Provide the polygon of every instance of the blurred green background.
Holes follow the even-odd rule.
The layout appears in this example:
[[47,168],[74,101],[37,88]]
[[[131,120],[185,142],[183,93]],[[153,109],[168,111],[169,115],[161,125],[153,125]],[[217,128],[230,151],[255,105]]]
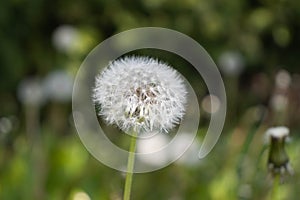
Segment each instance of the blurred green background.
[[[55,1],[39,0],[2,0],[0,6],[0,200],[31,199],[65,199],[69,200],[108,199],[121,200],[125,175],[98,162],[89,154],[77,136],[71,113],[71,96],[73,80],[84,58],[98,44],[105,39],[117,33],[133,28],[148,26],[164,27],[179,31],[198,41],[209,53],[220,69],[227,90],[228,108],[226,123],[221,138],[212,152],[204,159],[193,163],[177,162],[159,171],[134,175],[132,199],[160,199],[164,200],[199,199],[271,199],[272,185],[267,168],[268,145],[264,141],[264,132],[268,127],[282,125],[289,127],[291,131],[291,138],[286,148],[295,172],[279,189],[280,199],[298,199],[300,194],[299,161],[300,145],[299,137],[300,125],[300,72],[299,68],[300,42],[300,1],[292,0],[273,1],[269,0],[244,1],[238,0],[188,0],[184,1],[150,0],[133,1],[101,0]],[[201,120],[198,140],[202,139],[209,123],[210,109],[210,99],[218,103],[218,99],[214,97],[210,98],[203,83],[199,83],[197,94],[201,102]],[[176,62],[171,57],[166,62]]]

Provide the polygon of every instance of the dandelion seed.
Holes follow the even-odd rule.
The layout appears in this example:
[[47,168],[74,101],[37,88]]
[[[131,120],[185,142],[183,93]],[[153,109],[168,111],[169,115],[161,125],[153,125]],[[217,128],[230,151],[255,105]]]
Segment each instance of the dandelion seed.
[[100,106],[99,115],[103,117],[108,124],[116,124],[121,130],[126,131],[134,130],[140,133],[145,132],[150,132],[154,131],[167,132],[174,127],[182,120],[185,111],[186,97],[187,92],[182,78],[178,72],[166,64],[154,59],[146,57],[139,57],[133,56],[117,60],[109,64],[107,68],[102,73],[96,77],[93,99],[95,104]]

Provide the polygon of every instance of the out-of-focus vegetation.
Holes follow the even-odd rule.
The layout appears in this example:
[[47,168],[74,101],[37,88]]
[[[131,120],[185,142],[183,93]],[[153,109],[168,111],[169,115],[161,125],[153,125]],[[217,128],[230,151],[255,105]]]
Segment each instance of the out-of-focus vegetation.
[[[299,134],[300,128],[300,73],[298,60],[300,53],[300,1],[284,0],[275,2],[269,0],[251,1],[229,0],[221,1],[189,0],[185,1],[149,0],[133,1],[101,0],[79,1],[5,0],[0,3],[0,199],[6,200],[17,199],[70,199],[74,200],[101,199],[121,199],[124,181],[124,174],[109,168],[94,159],[83,146],[76,134],[71,114],[71,103],[72,81],[85,56],[98,44],[109,36],[128,29],[146,26],[155,26],[173,29],[188,35],[200,43],[208,52],[220,68],[227,89],[228,107],[227,118],[224,131],[214,150],[204,159],[188,165],[183,162],[175,163],[159,171],[135,175],[133,184],[132,199],[269,199],[272,192],[272,183],[266,167],[268,150],[263,140],[263,133],[269,126],[284,125],[290,127],[292,140],[286,146],[295,174],[279,187],[280,199],[298,199],[300,183],[299,174],[300,162],[299,158],[300,148]],[[199,140],[203,137],[209,123],[209,99],[206,95],[205,86],[199,84],[203,89],[198,94],[201,104],[201,125],[199,131]],[[171,59],[166,62],[175,62]]]

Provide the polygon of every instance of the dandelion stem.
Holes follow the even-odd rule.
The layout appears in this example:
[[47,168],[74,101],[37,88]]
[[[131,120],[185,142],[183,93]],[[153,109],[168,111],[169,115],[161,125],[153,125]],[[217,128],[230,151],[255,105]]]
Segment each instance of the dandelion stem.
[[277,200],[281,199],[279,195],[279,189],[280,179],[280,175],[276,174],[273,181],[273,185],[271,197],[272,200],[276,200],[279,199]]
[[137,132],[134,131],[132,136],[131,139],[129,153],[127,167],[127,171],[125,183],[124,194],[123,200],[129,200],[130,198],[132,182],[133,171],[134,167],[135,154],[136,144],[136,138]]
[[242,166],[248,152],[250,148],[250,146],[253,140],[255,135],[260,127],[261,123],[261,121],[257,121],[259,122],[255,122],[249,130],[249,131],[246,138],[244,143],[240,154],[238,159],[237,170],[237,172],[240,180],[242,177]]

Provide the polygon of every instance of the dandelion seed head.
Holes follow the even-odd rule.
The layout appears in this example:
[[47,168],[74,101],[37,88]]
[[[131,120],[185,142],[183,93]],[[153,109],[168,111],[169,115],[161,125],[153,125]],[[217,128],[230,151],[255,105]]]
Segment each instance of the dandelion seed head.
[[100,106],[99,115],[103,117],[108,124],[115,124],[124,131],[128,131],[132,129],[139,132],[149,132],[156,130],[163,132],[167,132],[178,124],[184,116],[187,92],[182,78],[178,72],[168,65],[157,60],[147,57],[139,57],[133,56],[120,59],[110,63],[106,69],[96,77],[93,99],[95,104]]

